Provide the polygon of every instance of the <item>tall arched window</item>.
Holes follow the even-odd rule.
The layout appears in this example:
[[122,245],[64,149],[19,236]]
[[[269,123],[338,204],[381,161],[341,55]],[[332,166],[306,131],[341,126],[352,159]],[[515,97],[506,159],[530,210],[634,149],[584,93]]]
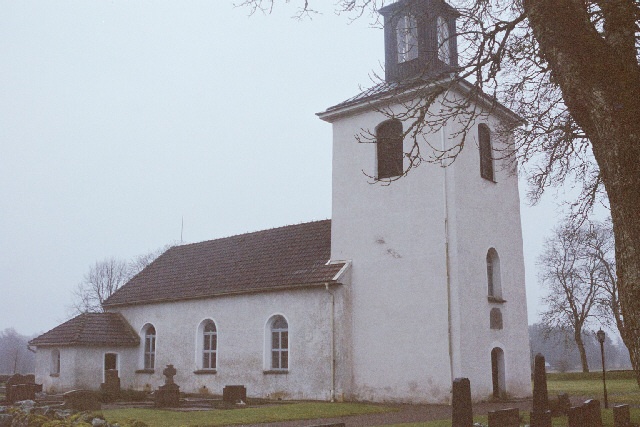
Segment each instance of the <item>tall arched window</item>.
[[60,351],[57,349],[53,349],[51,352],[51,361],[50,374],[54,376],[58,376],[60,374],[61,358]]
[[504,353],[502,349],[498,347],[494,347],[491,352],[492,379],[493,389],[493,398],[500,398],[504,397],[506,393],[505,380],[505,374]]
[[478,134],[480,158],[480,169],[481,177],[491,181],[495,181],[494,173],[493,158],[492,151],[491,134],[488,126],[484,124],[480,124],[478,127]]
[[393,119],[383,122],[376,128],[377,164],[377,178],[379,179],[392,177],[401,175],[403,170],[403,130],[402,123],[398,120]]
[[145,329],[144,336],[144,369],[151,370],[155,368],[156,344],[156,331],[154,325],[147,325]]
[[490,298],[501,299],[502,296],[501,291],[500,268],[500,262],[497,251],[493,248],[490,248],[487,253],[486,257],[487,279],[487,283],[488,295]]
[[215,370],[217,366],[217,330],[214,320],[207,319],[200,324],[199,331],[199,339],[198,352],[200,355],[200,364],[199,368],[203,370]]
[[417,24],[415,16],[407,14],[400,17],[396,25],[397,58],[397,62],[400,63],[406,62],[418,58],[418,47]]
[[271,362],[270,366],[272,370],[287,370],[289,366],[288,360],[289,346],[288,323],[284,317],[280,315],[272,317],[270,324],[271,340],[271,354],[270,356]]
[[446,64],[451,65],[451,55],[450,42],[449,38],[450,36],[448,23],[443,17],[439,16],[437,19],[437,31],[438,53],[438,59]]

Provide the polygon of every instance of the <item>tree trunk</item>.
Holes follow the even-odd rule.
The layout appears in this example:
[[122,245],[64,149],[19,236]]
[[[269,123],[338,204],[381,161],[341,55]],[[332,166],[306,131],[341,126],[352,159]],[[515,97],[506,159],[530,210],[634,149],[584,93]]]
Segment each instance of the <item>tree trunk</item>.
[[637,217],[640,210],[640,103],[640,68],[637,63],[635,47],[635,26],[636,6],[633,0],[612,0],[602,2],[605,36],[598,34],[592,23],[582,0],[525,0],[524,5],[533,33],[539,44],[543,58],[548,62],[555,80],[562,92],[564,101],[574,119],[589,137],[609,199],[616,243],[616,267],[621,310],[624,326],[622,337],[630,353],[637,380],[640,386],[640,222]]
[[586,352],[581,332],[576,329],[574,332],[574,339],[578,348],[581,360],[582,372],[587,373],[589,372],[589,370]]

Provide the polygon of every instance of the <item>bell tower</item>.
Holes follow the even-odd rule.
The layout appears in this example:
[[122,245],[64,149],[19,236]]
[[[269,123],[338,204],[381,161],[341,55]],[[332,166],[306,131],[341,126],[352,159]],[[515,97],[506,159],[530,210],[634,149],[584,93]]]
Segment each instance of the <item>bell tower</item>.
[[[504,124],[518,122],[518,116],[482,93],[460,107],[469,109],[473,122],[451,119],[438,128],[426,126],[417,143],[426,151],[431,147],[452,148],[466,143],[454,162],[445,167],[428,161],[403,175],[410,163],[406,155],[414,145],[410,130],[416,119],[408,109],[422,101],[420,97],[438,90],[437,80],[446,80],[449,93],[462,100],[471,85],[450,78],[458,69],[456,23],[459,13],[442,0],[401,0],[379,10],[384,17],[386,71],[385,81],[317,115],[333,126],[331,259],[351,265],[345,284],[349,317],[345,360],[349,360],[349,376],[345,377],[345,396],[357,400],[444,403],[450,402],[452,381],[457,377],[468,377],[474,400],[484,400],[493,395],[529,396],[530,376],[523,252],[517,177],[510,159],[492,155],[493,144],[510,144],[510,137],[496,131]],[[448,93],[438,93],[426,114],[437,117]],[[373,136],[369,141],[357,138],[364,131]]]
[[441,0],[402,0],[379,9],[384,18],[385,56],[385,81],[390,82],[397,82],[414,78],[433,78],[441,74],[447,74],[456,70],[458,62],[456,34],[456,18],[460,15],[457,10]]

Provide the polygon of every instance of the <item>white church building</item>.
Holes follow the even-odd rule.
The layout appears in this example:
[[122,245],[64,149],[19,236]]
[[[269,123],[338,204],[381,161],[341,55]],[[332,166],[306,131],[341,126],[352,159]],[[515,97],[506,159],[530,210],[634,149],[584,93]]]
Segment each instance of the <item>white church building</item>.
[[[475,401],[498,397],[523,397],[531,395],[530,364],[518,182],[513,159],[494,153],[500,127],[520,119],[486,96],[477,98],[469,107],[481,112],[467,132],[465,147],[451,164],[424,163],[396,181],[409,165],[406,153],[414,142],[404,135],[409,124],[382,111],[401,114],[411,100],[438,87],[422,78],[450,73],[457,66],[456,11],[441,0],[402,0],[379,10],[385,19],[386,81],[374,88],[317,114],[333,127],[332,219],[283,227],[172,247],[105,301],[103,313],[84,313],[30,341],[36,348],[36,379],[48,392],[99,388],[107,369],[117,369],[123,389],[154,390],[164,383],[163,370],[170,363],[177,369],[175,380],[183,392],[221,394],[224,385],[246,385],[248,397],[423,403],[450,403],[453,378],[468,377]],[[460,123],[454,119],[427,137],[431,145],[449,148],[461,142]],[[370,130],[376,143],[360,143],[355,136],[363,129]],[[462,98],[468,94],[468,86],[459,82],[449,93]],[[439,101],[430,110],[437,115]]]

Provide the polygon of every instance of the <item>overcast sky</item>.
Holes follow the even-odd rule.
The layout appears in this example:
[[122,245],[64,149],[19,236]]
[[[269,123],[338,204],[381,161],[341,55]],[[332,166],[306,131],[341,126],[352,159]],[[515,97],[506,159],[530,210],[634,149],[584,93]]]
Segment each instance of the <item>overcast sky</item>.
[[[240,233],[331,217],[331,126],[319,120],[314,114],[358,93],[360,87],[369,86],[371,72],[380,72],[383,58],[383,34],[363,18],[350,25],[348,17],[334,15],[329,7],[323,14],[302,22],[290,18],[296,8],[282,4],[271,16],[248,16],[248,9],[234,8],[230,0],[130,1],[0,0],[0,330],[12,327],[24,335],[45,332],[68,318],[71,293],[93,262],[110,257],[128,259],[181,239],[181,218],[184,218],[183,242],[196,242]],[[557,220],[553,200],[533,209],[524,203],[523,183],[521,191],[530,322],[536,320],[538,293],[534,263],[544,237]]]

